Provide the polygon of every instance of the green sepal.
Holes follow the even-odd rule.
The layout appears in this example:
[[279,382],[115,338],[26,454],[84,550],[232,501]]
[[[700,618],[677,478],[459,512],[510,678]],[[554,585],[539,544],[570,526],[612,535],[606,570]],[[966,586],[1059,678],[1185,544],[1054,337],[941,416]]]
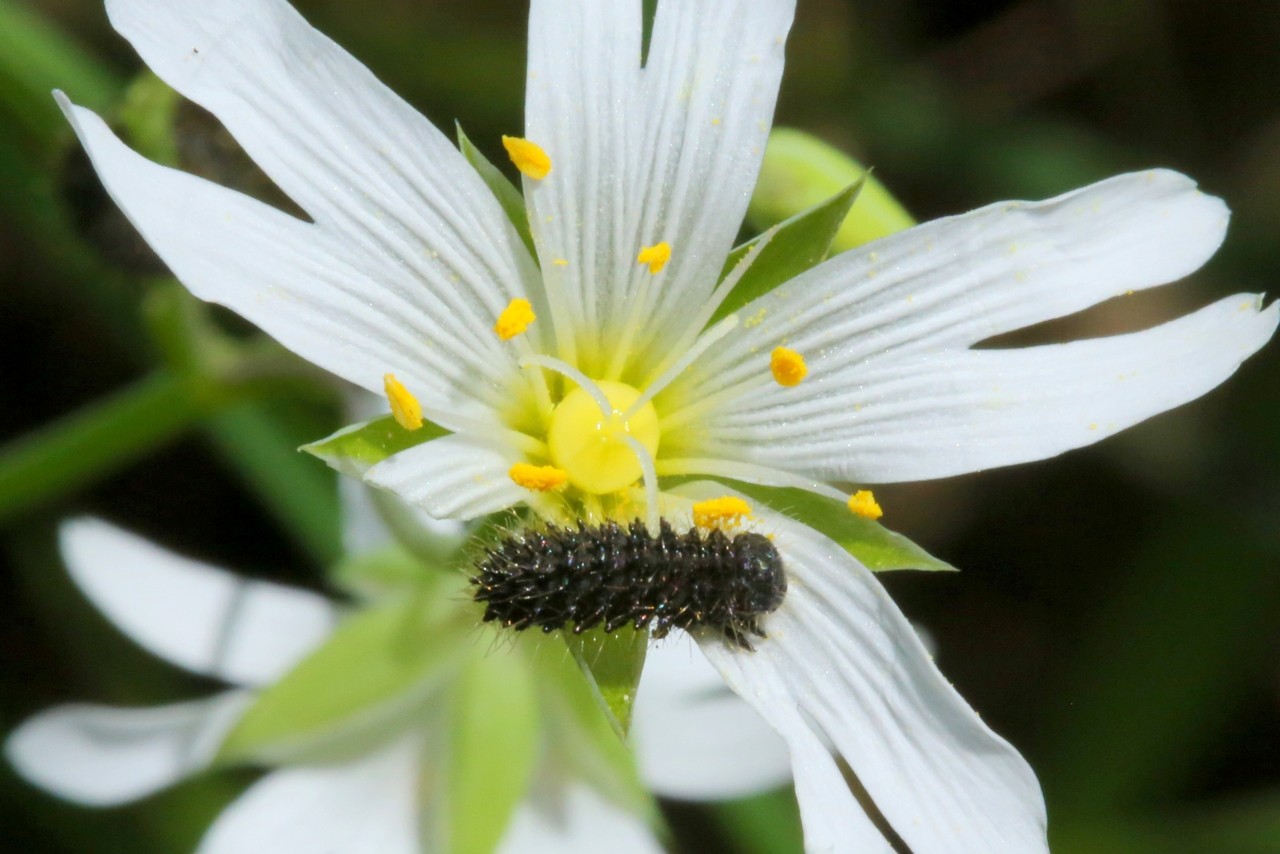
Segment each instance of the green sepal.
[[956,567],[931,555],[907,537],[886,528],[878,522],[854,515],[843,502],[798,489],[787,487],[768,487],[736,481],[725,481],[734,489],[774,510],[808,525],[834,541],[869,569],[876,572],[909,569],[932,571],[957,571]]
[[476,171],[494,195],[532,256],[536,259],[537,253],[530,229],[525,201],[521,192],[468,138],[459,123],[455,123],[459,149],[465,158]]
[[863,191],[836,234],[831,246],[834,252],[842,252],[912,226],[916,222],[882,183],[868,174],[868,170],[851,157],[815,137],[794,129],[774,128],[768,141],[760,175],[748,209],[747,220],[753,227],[763,230],[816,203],[855,181],[867,179]]
[[365,600],[379,599],[391,595],[402,595],[420,585],[429,576],[430,568],[416,556],[400,546],[396,545],[372,551],[346,555],[335,564],[328,577],[331,582],[346,592]]
[[444,844],[437,849],[450,854],[489,854],[496,849],[518,805],[527,795],[539,754],[541,733],[534,670],[530,663],[512,649],[493,649],[473,637],[471,655],[450,692],[451,706],[448,746],[444,749],[445,771],[442,789],[444,804],[441,816]]
[[273,764],[340,758],[358,754],[394,728],[407,725],[447,675],[455,670],[476,618],[464,608],[456,579],[421,587],[418,595],[366,608],[346,618],[327,641],[280,680],[263,691],[224,740],[217,757],[221,764],[249,762]]
[[565,764],[567,771],[592,785],[603,797],[643,819],[655,830],[664,831],[661,814],[651,793],[640,779],[633,754],[618,734],[616,720],[603,701],[598,688],[556,636],[532,636],[526,633],[519,642],[536,668],[538,696],[544,710],[542,716],[552,755]]
[[410,431],[401,426],[391,414],[368,421],[348,426],[319,441],[302,446],[301,450],[316,456],[341,473],[359,477],[372,466],[395,454],[423,443],[449,434],[448,430],[426,420],[421,428]]
[[619,738],[625,741],[629,733],[632,709],[647,650],[648,632],[625,626],[609,635],[600,627],[578,634],[564,633],[565,642]]
[[861,191],[864,179],[859,179],[823,201],[781,222],[765,233],[735,248],[727,259],[720,278],[727,276],[755,245],[768,236],[769,241],[759,252],[744,275],[718,308],[711,321],[713,323],[733,313],[748,303],[816,265],[826,258],[837,232]]

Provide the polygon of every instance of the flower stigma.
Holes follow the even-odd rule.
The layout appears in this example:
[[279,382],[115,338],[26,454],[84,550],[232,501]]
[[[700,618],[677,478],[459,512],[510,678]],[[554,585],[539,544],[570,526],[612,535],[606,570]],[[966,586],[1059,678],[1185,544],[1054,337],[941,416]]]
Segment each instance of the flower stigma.
[[662,270],[671,258],[672,250],[670,244],[666,242],[661,242],[654,245],[643,247],[637,256],[637,262],[648,266],[651,275],[656,275]]
[[536,316],[529,301],[521,298],[516,298],[511,300],[495,322],[493,329],[500,339],[504,341],[510,340],[526,331],[530,324],[536,320]]
[[807,376],[808,368],[802,355],[795,351],[786,347],[780,346],[772,350],[770,363],[771,373],[778,384],[785,387],[792,387],[797,385]]
[[847,504],[850,511],[856,515],[873,521],[879,519],[883,514],[883,510],[870,490],[859,490],[849,497]]
[[660,430],[658,415],[651,402],[647,401],[637,408],[633,406],[641,397],[641,392],[629,385],[617,382],[602,381],[595,384],[611,409],[606,413],[591,392],[581,387],[572,389],[553,410],[547,434],[547,442],[553,463],[565,472],[570,483],[587,493],[603,494],[625,489],[640,480],[645,470],[633,442],[639,445],[651,459],[659,446]]
[[386,395],[389,401],[392,413],[398,424],[406,430],[413,431],[421,428],[424,423],[421,405],[414,395],[391,373],[386,373],[384,377],[384,386]]
[[550,173],[552,166],[551,159],[547,152],[534,142],[523,138],[503,135],[502,143],[512,162],[523,175],[535,180],[542,180]]
[[735,496],[725,496],[696,503],[692,506],[692,513],[695,526],[705,529],[728,527],[734,527],[740,524],[744,518],[752,514],[752,507],[744,500]]
[[543,492],[554,491],[564,486],[568,479],[567,473],[563,470],[552,466],[540,466],[521,462],[513,465],[508,472],[509,476],[513,482],[522,487],[532,491]]

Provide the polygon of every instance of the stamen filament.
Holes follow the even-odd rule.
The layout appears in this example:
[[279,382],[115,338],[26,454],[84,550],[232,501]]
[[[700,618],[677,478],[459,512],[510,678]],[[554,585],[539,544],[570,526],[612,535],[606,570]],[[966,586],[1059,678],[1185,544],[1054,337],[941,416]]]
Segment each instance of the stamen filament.
[[659,527],[659,510],[658,506],[659,494],[657,473],[654,459],[647,449],[635,438],[627,434],[621,437],[630,447],[635,454],[642,470],[646,499],[646,523],[651,532],[657,533]]
[[521,358],[519,362],[521,367],[535,365],[549,369],[561,374],[574,382],[592,397],[599,408],[602,416],[610,416],[613,412],[613,408],[605,394],[596,383],[576,368],[558,359],[548,356],[535,354]]
[[663,371],[656,380],[649,383],[645,391],[629,408],[623,415],[624,420],[629,419],[644,405],[665,388],[699,357],[738,326],[738,319],[736,315],[730,315],[707,331],[695,341],[691,347],[687,348],[677,360]]
[[748,393],[774,385],[770,375],[761,372],[751,375],[742,381],[709,395],[696,397],[680,408],[664,414],[662,420],[664,432],[671,432],[679,426],[704,414],[708,411],[716,408],[726,401],[734,400]]
[[718,285],[668,351],[674,353],[682,353],[688,349],[709,323],[715,312],[752,266],[763,250],[771,241],[778,230],[776,226],[763,232],[729,273]]
[[846,493],[822,482],[802,477],[781,469],[741,461],[706,458],[678,458],[661,460],[656,463],[655,471],[663,476],[706,475],[722,477],[770,486],[795,487],[815,494],[834,499],[844,504],[848,497]]

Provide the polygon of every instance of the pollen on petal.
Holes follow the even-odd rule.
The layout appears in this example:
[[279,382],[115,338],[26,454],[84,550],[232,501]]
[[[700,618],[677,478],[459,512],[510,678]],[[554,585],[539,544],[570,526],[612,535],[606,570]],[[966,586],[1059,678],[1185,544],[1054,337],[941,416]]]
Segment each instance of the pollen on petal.
[[392,373],[384,374],[384,389],[390,403],[392,413],[395,419],[404,429],[412,431],[421,428],[424,422],[420,403]]
[[694,523],[698,528],[709,529],[727,525],[735,525],[752,512],[751,506],[743,499],[733,496],[723,497],[695,503],[692,509]]
[[637,257],[637,262],[648,265],[651,274],[656,275],[663,269],[670,259],[672,251],[671,246],[666,242],[662,242],[642,248]]
[[509,469],[509,476],[513,482],[522,487],[533,491],[544,492],[556,490],[560,488],[567,482],[568,476],[565,471],[554,466],[538,466],[527,463],[516,463]]
[[514,298],[499,316],[493,328],[495,332],[501,340],[507,341],[523,333],[536,318],[535,314],[529,301],[521,298]]
[[503,135],[502,142],[512,162],[522,174],[535,180],[542,180],[548,175],[552,167],[551,159],[544,149],[535,143],[523,138]]
[[856,515],[871,520],[878,519],[883,515],[883,511],[870,490],[859,490],[849,497],[847,504],[850,511]]
[[808,368],[802,355],[795,351],[785,347],[779,346],[772,351],[770,363],[771,373],[778,384],[787,387],[797,386],[807,376]]

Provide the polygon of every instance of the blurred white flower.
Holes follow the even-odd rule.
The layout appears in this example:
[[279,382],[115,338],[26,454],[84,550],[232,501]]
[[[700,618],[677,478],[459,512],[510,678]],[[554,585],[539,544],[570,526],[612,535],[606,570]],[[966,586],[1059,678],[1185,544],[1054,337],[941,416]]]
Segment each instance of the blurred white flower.
[[[442,518],[469,518],[524,504],[550,519],[638,515],[690,524],[689,503],[725,494],[712,484],[661,492],[659,477],[698,475],[801,488],[844,500],[842,485],[935,478],[1052,456],[1092,442],[1202,394],[1223,381],[1275,332],[1277,308],[1240,294],[1153,329],[1109,338],[1019,349],[973,349],[987,338],[1082,310],[1116,295],[1164,284],[1196,270],[1221,244],[1229,213],[1182,175],[1160,170],[1117,177],[1042,203],[1007,202],[917,227],[824,262],[712,324],[744,266],[720,279],[755,180],[772,116],[794,0],[667,0],[659,3],[643,68],[641,1],[534,0],[531,11],[525,137],[504,140],[521,172],[536,259],[484,181],[442,134],[280,0],[108,0],[111,21],[162,79],[215,114],[265,172],[310,216],[308,223],[209,182],[150,163],[121,144],[91,111],[63,104],[107,189],[165,262],[197,296],[229,306],[306,358],[367,390],[386,390],[400,424],[412,429],[426,419],[448,432],[377,463],[364,476]],[[1025,761],[980,721],[934,668],[909,626],[868,571],[830,540],[764,507],[749,524],[775,536],[790,588],[753,654],[710,632],[696,638],[720,673],[788,742],[810,849],[886,851],[888,844],[849,791],[830,743],[914,852],[1044,851],[1045,817],[1039,786]]]
[[[244,578],[170,552],[101,521],[83,518],[63,525],[62,549],[74,581],[98,608],[140,646],[173,664],[236,686],[205,699],[150,708],[117,708],[79,704],[56,707],[29,719],[9,737],[5,749],[10,762],[27,779],[64,799],[102,807],[135,800],[209,768],[223,740],[260,689],[280,678],[327,638],[341,614],[334,604],[316,593]],[[423,715],[420,724],[385,733],[381,742],[342,762],[307,764],[272,770],[224,811],[205,836],[199,851],[209,854],[357,852],[384,854],[425,851],[420,835],[424,747],[449,736]],[[785,782],[789,773],[785,749],[759,718],[724,688],[723,681],[691,644],[676,642],[654,646],[635,711],[633,744],[645,778],[656,793],[687,799],[718,799],[761,791]],[[566,778],[551,762],[512,819],[501,852],[596,852],[604,838],[615,851],[656,852],[663,850],[641,819],[610,803],[584,782]]]

